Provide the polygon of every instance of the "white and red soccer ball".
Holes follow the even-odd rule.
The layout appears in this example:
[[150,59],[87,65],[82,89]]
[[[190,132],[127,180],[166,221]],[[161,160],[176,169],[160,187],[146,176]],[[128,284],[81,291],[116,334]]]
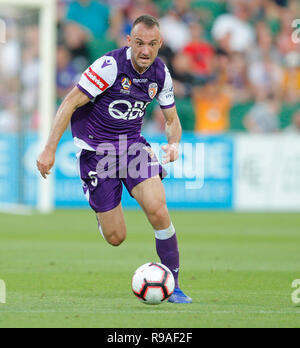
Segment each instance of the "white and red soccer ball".
[[175,281],[173,275],[169,269],[165,265],[158,263],[146,263],[137,269],[133,276],[132,281],[132,290],[135,296],[142,301],[142,303],[150,305],[155,305],[160,304],[169,298],[173,294],[175,286]]

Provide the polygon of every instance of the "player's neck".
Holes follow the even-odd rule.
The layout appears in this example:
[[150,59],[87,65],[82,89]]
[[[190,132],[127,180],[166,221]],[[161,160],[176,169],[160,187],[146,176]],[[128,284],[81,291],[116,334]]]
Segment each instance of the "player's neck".
[[150,67],[150,66],[146,68],[142,68],[137,65],[133,60],[131,57],[131,62],[132,66],[137,73],[142,74],[146,72]]

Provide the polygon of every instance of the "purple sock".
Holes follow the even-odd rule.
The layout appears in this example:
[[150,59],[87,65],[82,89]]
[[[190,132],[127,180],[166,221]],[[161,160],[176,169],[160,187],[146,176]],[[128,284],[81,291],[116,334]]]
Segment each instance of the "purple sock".
[[[156,239],[156,248],[158,256],[160,257],[161,263],[165,265],[171,270],[175,280],[175,287],[178,288],[179,286],[178,278],[179,276],[179,252],[178,247],[177,238],[173,224],[169,229],[161,231],[155,231]],[[169,232],[169,235],[173,233],[172,237],[167,238]],[[167,234],[165,233],[167,230]]]

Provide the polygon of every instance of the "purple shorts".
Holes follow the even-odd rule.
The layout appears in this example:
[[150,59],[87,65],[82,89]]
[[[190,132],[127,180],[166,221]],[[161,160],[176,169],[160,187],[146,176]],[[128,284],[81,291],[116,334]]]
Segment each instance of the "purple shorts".
[[101,144],[96,151],[82,150],[78,157],[78,162],[84,193],[92,209],[97,213],[112,210],[120,204],[122,195],[123,183],[130,194],[133,188],[140,183],[152,177],[159,175],[162,180],[168,174],[160,164],[149,143],[141,136],[137,142],[127,144],[123,147],[113,143],[107,144]]

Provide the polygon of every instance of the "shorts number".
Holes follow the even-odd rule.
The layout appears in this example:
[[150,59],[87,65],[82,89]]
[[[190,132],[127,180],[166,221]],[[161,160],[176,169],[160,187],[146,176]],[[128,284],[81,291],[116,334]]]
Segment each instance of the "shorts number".
[[91,171],[88,174],[88,175],[91,180],[91,184],[93,187],[97,187],[98,183],[98,179],[97,172]]

